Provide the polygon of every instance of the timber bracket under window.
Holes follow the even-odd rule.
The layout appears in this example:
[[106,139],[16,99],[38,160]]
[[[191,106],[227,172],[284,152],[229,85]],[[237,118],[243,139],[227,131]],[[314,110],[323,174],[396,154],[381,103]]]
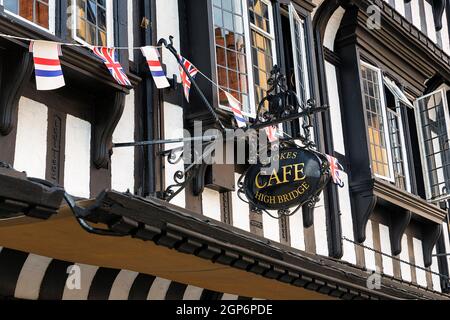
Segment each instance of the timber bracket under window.
[[0,86],[1,90],[0,101],[0,134],[7,136],[14,128],[14,116],[18,106],[19,100],[22,95],[24,90],[30,79],[33,71],[33,62],[32,55],[27,51],[19,47],[11,45],[5,41],[6,44],[1,43],[3,48],[0,51]]
[[94,109],[95,111],[93,127],[93,145],[92,158],[94,163],[97,168],[103,168],[107,169],[109,167],[110,157],[112,153],[112,135],[122,115],[125,104],[125,93],[118,91],[114,91],[108,93],[100,98],[98,98]]
[[358,243],[363,243],[366,239],[366,226],[376,206],[382,206],[390,209],[390,238],[392,254],[397,256],[401,251],[401,240],[404,233],[412,218],[419,221],[422,229],[422,234],[424,261],[425,267],[431,266],[432,260],[432,251],[441,233],[441,224],[445,217],[446,212],[433,204],[429,203],[417,196],[402,190],[387,182],[375,178],[355,183],[350,183],[350,188],[355,238]]

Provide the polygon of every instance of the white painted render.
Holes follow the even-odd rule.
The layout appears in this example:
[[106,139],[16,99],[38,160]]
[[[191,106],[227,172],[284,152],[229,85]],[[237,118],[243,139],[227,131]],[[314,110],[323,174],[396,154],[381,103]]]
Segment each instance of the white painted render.
[[[408,246],[407,235],[403,234],[401,242],[402,248],[402,250],[400,254],[400,258],[401,260],[409,263],[411,262],[410,260]],[[401,275],[403,280],[410,282],[412,281],[411,268],[411,266],[406,263],[402,262],[400,263],[401,271]]]
[[[124,192],[128,190],[133,193],[135,180],[134,174],[135,164],[135,148],[131,147],[125,148],[114,148],[111,160],[111,185],[113,190]],[[133,142],[135,140],[134,136],[135,128],[135,111],[134,90],[132,90],[126,98],[123,114],[113,134],[113,143]]]
[[305,251],[305,242],[304,233],[303,218],[302,213],[300,210],[299,212],[290,217],[289,218],[289,224],[290,234],[291,246],[297,249]]
[[425,10],[425,18],[426,20],[428,37],[434,42],[435,42],[436,44],[437,40],[435,25],[434,21],[432,8],[431,4],[427,1],[423,1]]
[[24,97],[19,100],[18,113],[18,119],[16,140],[14,162],[14,168],[19,171],[26,171],[28,176],[43,179],[45,179],[46,166],[47,144],[48,116],[48,111],[46,106],[42,104]]
[[403,16],[405,16],[405,5],[404,0],[395,0],[395,7],[396,11],[400,13]]
[[328,99],[330,103],[330,115],[332,120],[333,118],[332,125],[333,143],[335,151],[345,155],[345,148],[343,132],[341,110],[341,105],[338,87],[338,82],[337,75],[335,66],[329,62],[325,62],[325,70],[327,82]]
[[216,191],[208,188],[205,188],[202,194],[202,197],[203,215],[218,221],[221,221],[221,209],[220,196],[219,192]]
[[337,32],[338,32],[345,10],[341,7],[339,7],[333,14],[330,19],[327,25],[324,36],[323,45],[329,49],[333,51],[334,49],[334,44]]
[[91,123],[67,114],[66,127],[65,158],[64,171],[64,187],[68,193],[74,196],[86,198],[90,198],[90,162],[91,140]]
[[[439,274],[438,260],[437,257],[434,256],[432,259],[431,271],[433,272],[432,275],[432,277],[433,289],[437,291],[441,291],[440,278],[438,274]],[[435,247],[432,252],[433,255],[437,254],[436,253],[436,247]]]
[[[238,198],[237,191],[232,193],[232,204],[233,222],[233,226],[241,229],[246,231],[250,231],[249,218],[249,205]],[[237,183],[240,176],[239,174],[235,173],[235,186],[237,189]]]
[[[344,173],[340,175],[344,183],[344,187],[338,189],[339,199],[339,203],[341,214],[341,220],[342,236],[354,242],[353,223],[352,212],[350,198],[348,183],[348,175]],[[355,245],[348,241],[343,241],[343,255],[342,259],[350,263],[356,264],[356,258]]]
[[417,29],[421,30],[421,21],[419,4],[419,0],[411,0],[411,7],[413,24]]
[[[133,19],[133,13],[134,15],[133,6],[133,0],[127,0],[127,18],[128,38],[128,46],[129,48],[133,48],[134,46],[134,29],[133,31],[135,21]],[[129,49],[129,58],[130,61],[134,61],[134,49]]]
[[[392,255],[391,245],[390,240],[389,227],[380,223],[379,225],[380,237],[381,248],[381,252],[388,255]],[[394,274],[393,269],[393,262],[392,258],[382,255],[383,274],[384,273],[391,276],[395,275]]]
[[[378,271],[376,266],[375,257],[375,252],[364,247],[365,263],[366,269],[374,271]],[[374,248],[373,233],[372,224],[371,220],[369,220],[366,227],[366,240],[364,243],[365,246],[369,248]]]
[[[280,235],[279,220],[275,219],[271,217],[265,213],[262,214],[263,220],[262,218],[263,224],[263,229],[264,237],[271,240],[278,242],[280,242]],[[277,212],[275,211],[270,211],[272,215],[277,216]]]
[[[183,137],[184,132],[183,129],[183,109],[179,106],[165,102],[164,105],[164,138],[166,139],[179,138]],[[183,160],[176,164],[169,164],[166,157],[165,162],[165,183],[167,187],[175,182],[173,178],[176,171],[180,170],[184,171],[184,164]],[[185,207],[185,192],[183,191],[170,202],[181,207]],[[182,146],[182,142],[181,144],[171,144],[165,145],[166,150],[177,147]]]
[[[156,1],[156,15],[159,17],[163,17],[163,19],[157,19],[156,24],[157,36],[158,40],[161,38],[168,40],[170,35],[174,36],[174,47],[179,51],[180,46],[179,27],[178,4],[178,0],[166,0],[162,1]],[[166,64],[167,69],[166,71],[169,78],[174,74],[178,75],[178,64],[172,54],[167,50],[162,50],[162,63]],[[177,75],[178,81],[180,81],[180,77]]]
[[[414,237],[413,238],[413,247],[414,251],[415,265],[419,267],[424,268],[424,262],[422,245],[422,241]],[[426,287],[427,285],[426,278],[426,274],[425,270],[420,269],[416,267],[416,269],[417,283],[422,286]]]
[[329,252],[328,247],[328,242],[326,218],[326,214],[323,197],[322,193],[321,200],[317,204],[314,211],[314,229],[316,249],[316,253],[324,256],[328,256]]
[[441,30],[442,43],[444,52],[445,52],[450,55],[450,41],[448,25],[447,20],[446,13],[445,11],[442,18],[442,22],[443,26]]

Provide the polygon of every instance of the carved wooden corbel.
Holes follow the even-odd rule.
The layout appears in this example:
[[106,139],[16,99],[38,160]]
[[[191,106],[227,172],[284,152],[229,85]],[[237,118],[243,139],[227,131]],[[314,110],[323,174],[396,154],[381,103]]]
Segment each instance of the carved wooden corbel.
[[352,211],[354,226],[355,236],[355,240],[359,243],[363,243],[366,239],[366,226],[369,219],[375,207],[377,200],[377,196],[373,192],[373,187],[374,181],[372,180],[361,182],[350,186],[351,198]]
[[194,196],[198,196],[203,193],[205,187],[206,173],[208,168],[211,168],[211,165],[208,165],[204,163],[196,165],[198,166],[195,171],[195,174],[193,178],[193,192]]
[[422,245],[423,249],[424,263],[425,267],[429,267],[432,263],[432,252],[437,242],[442,231],[442,225],[435,223],[429,223],[424,225],[422,230],[423,237],[422,241],[423,241]]
[[392,254],[395,256],[401,253],[402,248],[401,243],[403,235],[406,229],[410,222],[412,215],[411,211],[403,211],[399,210],[399,212],[396,212],[391,215],[390,226],[390,232],[391,230],[390,238]]
[[19,100],[25,88],[28,83],[33,71],[33,61],[32,54],[22,48],[9,48],[6,50],[2,50],[0,58],[1,59],[0,68],[1,93],[0,98],[0,134],[7,136],[13,129],[14,127],[14,121],[13,117],[18,106]]
[[93,161],[96,167],[100,169],[101,168],[108,169],[109,167],[110,157],[112,153],[112,135],[123,113],[125,102],[125,92],[113,91],[97,99],[95,107],[95,111],[93,135]]

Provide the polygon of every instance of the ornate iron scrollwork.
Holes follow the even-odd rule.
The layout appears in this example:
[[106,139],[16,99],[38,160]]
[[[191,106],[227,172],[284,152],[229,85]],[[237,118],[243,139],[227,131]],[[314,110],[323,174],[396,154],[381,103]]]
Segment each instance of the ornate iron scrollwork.
[[[315,113],[322,112],[328,109],[328,106],[317,107],[314,99],[310,99],[305,103],[300,101],[296,92],[289,90],[286,84],[286,77],[281,73],[279,66],[274,66],[268,81],[270,87],[267,93],[267,96],[262,99],[258,106],[256,121],[253,123],[252,128],[262,128],[301,118],[301,126],[302,130],[297,137],[291,137],[286,135],[280,139],[279,145],[273,147],[282,148],[296,147],[307,150],[316,154],[320,160],[321,165],[320,169],[324,180],[316,195],[311,196],[309,200],[293,209],[285,209],[277,210],[278,215],[276,216],[270,211],[260,207],[253,201],[246,196],[244,189],[244,178],[246,177],[247,171],[242,174],[238,181],[238,189],[237,193],[239,198],[250,205],[256,212],[264,212],[273,218],[279,219],[285,216],[291,216],[298,212],[304,204],[309,208],[313,208],[320,199],[318,195],[326,185],[330,178],[330,165],[327,158],[323,154],[319,153],[315,150],[316,145],[311,137],[311,130],[313,127],[313,116]],[[301,146],[297,145],[296,140],[301,142]]]
[[[264,127],[302,118],[302,125],[303,133],[295,138],[301,141],[303,145],[308,148],[314,148],[316,144],[312,141],[310,131],[313,126],[313,114],[324,111],[329,108],[327,106],[317,107],[314,99],[309,99],[306,103],[300,102],[296,92],[289,90],[286,84],[286,77],[281,72],[279,67],[275,65],[271,72],[271,76],[268,80],[269,89],[266,97],[264,97],[258,105],[256,121],[253,123],[252,128]],[[282,140],[292,140],[292,137],[287,137]]]
[[[329,179],[329,165],[325,156],[315,151],[315,144],[311,137],[310,131],[313,126],[313,114],[327,110],[327,106],[317,107],[315,102],[312,98],[305,103],[299,101],[296,91],[288,90],[285,76],[280,72],[280,68],[276,66],[272,70],[268,83],[270,87],[268,91],[267,96],[262,99],[257,108],[257,116],[255,120],[246,130],[246,134],[250,134],[256,130],[301,118],[302,132],[293,138],[287,135],[279,139],[279,143],[272,145],[272,148],[292,147],[303,148],[316,154],[321,164],[321,173],[325,179]],[[170,201],[190,184],[194,179],[204,179],[204,175],[207,165],[203,159],[211,156],[214,152],[214,146],[215,142],[210,140],[204,140],[204,148],[201,155],[196,155],[197,160],[192,164],[186,166],[184,170],[180,170],[176,171],[173,177],[174,183],[170,185],[161,193],[161,197],[166,201]],[[301,207],[300,205],[293,211],[285,209],[278,211],[278,216],[275,216],[268,211],[260,208],[253,202],[245,199],[243,188],[244,186],[243,181],[244,173],[238,181],[238,195],[240,199],[251,204],[258,211],[265,212],[274,218],[280,219],[283,216],[289,216],[295,214]],[[182,146],[173,149],[161,152],[162,156],[167,157],[167,162],[172,165],[179,163],[183,157],[185,151]],[[305,205],[314,207],[319,198],[316,196],[312,196]],[[202,192],[202,184],[195,183],[194,190],[197,194]],[[301,141],[301,146],[297,145],[296,141]],[[195,137],[190,139],[200,139],[200,137]],[[234,135],[233,139],[238,138]]]

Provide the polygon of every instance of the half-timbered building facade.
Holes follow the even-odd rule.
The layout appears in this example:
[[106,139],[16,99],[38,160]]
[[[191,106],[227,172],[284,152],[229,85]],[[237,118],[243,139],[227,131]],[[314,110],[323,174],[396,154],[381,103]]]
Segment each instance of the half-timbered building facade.
[[[157,0],[47,0],[0,0],[0,298],[41,299],[450,299],[450,236],[449,232],[450,166],[450,1],[423,0]],[[306,205],[297,213],[276,219],[240,199],[239,179],[249,165],[215,163],[196,167],[193,177],[179,176],[188,166],[184,158],[172,159],[167,150],[180,144],[157,144],[118,148],[117,144],[138,141],[157,141],[182,138],[188,132],[197,136],[195,122],[202,121],[202,134],[217,128],[218,119],[229,129],[235,125],[225,90],[237,99],[250,122],[255,119],[260,101],[270,93],[269,77],[276,65],[285,76],[287,88],[295,93],[299,101],[328,107],[325,112],[314,114],[312,134],[317,150],[337,158],[344,168],[342,187],[329,183],[313,208]],[[67,86],[53,91],[37,91],[33,76],[33,57],[24,38],[63,42],[61,61]],[[104,66],[86,47],[77,45],[119,47],[120,61],[132,83],[128,88],[117,84]],[[213,118],[200,93],[192,88],[189,101],[185,100],[178,62],[160,40],[173,41],[173,47],[202,73],[194,79],[218,118]],[[139,48],[146,45],[160,46],[161,60],[171,87],[157,90]],[[294,120],[281,123],[282,136],[296,139],[302,134],[302,121]],[[75,265],[81,276],[80,289],[67,287]],[[65,193],[75,202],[67,205]]]

